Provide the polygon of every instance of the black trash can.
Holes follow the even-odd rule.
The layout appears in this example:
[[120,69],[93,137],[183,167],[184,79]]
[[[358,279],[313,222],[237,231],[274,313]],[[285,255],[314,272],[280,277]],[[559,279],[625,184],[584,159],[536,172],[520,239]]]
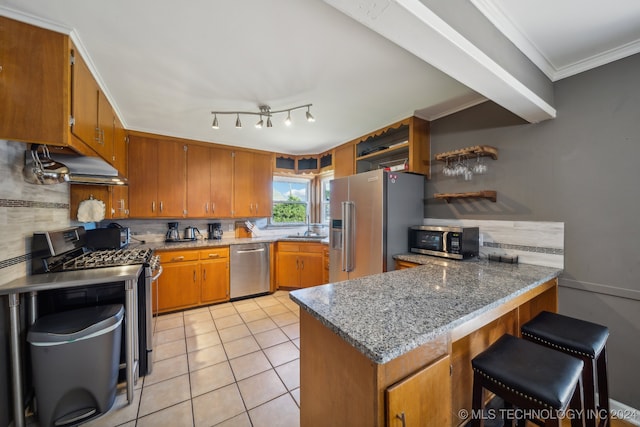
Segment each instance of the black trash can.
[[121,304],[89,307],[57,313],[41,317],[32,326],[27,336],[31,351],[31,360],[37,407],[38,418],[41,427],[72,425],[86,421],[108,411],[114,403],[118,379],[123,315],[125,310]]

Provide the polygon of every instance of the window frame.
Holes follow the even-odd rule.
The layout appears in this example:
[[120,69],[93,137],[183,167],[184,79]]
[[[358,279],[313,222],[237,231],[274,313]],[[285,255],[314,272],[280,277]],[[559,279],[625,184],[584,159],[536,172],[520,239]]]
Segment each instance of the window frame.
[[[273,175],[272,189],[276,182],[289,182],[302,183],[306,184],[306,201],[297,202],[277,201],[274,198],[275,190],[272,194],[272,213],[268,221],[270,226],[282,226],[280,227],[306,225],[306,219],[310,217],[313,201],[312,196],[313,188],[311,179],[304,177],[284,175]],[[281,204],[284,203],[296,203],[305,205],[305,220],[301,222],[275,222],[273,216],[276,204]]]

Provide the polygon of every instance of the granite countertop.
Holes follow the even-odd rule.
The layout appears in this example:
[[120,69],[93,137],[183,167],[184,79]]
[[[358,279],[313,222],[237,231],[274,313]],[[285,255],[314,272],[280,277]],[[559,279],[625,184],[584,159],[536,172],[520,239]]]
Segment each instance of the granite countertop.
[[421,257],[421,267],[394,271],[341,282],[302,289],[290,292],[290,298],[323,324],[376,363],[383,364],[443,334],[450,332],[456,327],[558,276],[562,269],[522,264],[507,264],[484,261],[452,261],[431,257]]
[[5,295],[13,293],[20,293],[72,287],[131,280],[137,280],[142,265],[132,265],[128,266],[122,266],[84,270],[39,274],[22,277],[0,286],[0,295]]
[[165,241],[149,242],[135,246],[135,247],[148,248],[160,251],[168,250],[199,249],[213,247],[234,245],[252,243],[258,243],[284,241],[328,244],[328,236],[321,239],[310,237],[299,237],[291,238],[284,236],[266,236],[264,237],[242,238],[225,238],[218,240],[201,239],[192,241],[166,242]]

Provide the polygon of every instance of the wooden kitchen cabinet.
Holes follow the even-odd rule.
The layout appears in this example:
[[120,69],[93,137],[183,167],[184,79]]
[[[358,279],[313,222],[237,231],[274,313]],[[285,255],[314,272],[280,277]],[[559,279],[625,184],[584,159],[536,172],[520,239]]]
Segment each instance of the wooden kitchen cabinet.
[[194,144],[188,144],[187,149],[187,179],[186,183],[187,207],[187,217],[192,218],[227,218],[232,216],[232,201],[233,157],[231,150]]
[[450,357],[447,355],[386,389],[387,406],[387,427],[408,427],[412,426],[429,427],[440,427],[450,425],[451,421],[451,384],[449,380],[450,366]]
[[105,219],[119,219],[128,218],[128,186],[114,186],[94,185],[74,184],[70,186],[70,219],[77,220],[77,215],[79,204],[84,200],[92,198],[105,202]]
[[68,142],[68,135],[70,110],[69,93],[70,78],[69,45],[68,36],[38,27],[0,16],[0,64],[2,68],[0,79],[3,94],[0,98],[0,139],[66,146]]
[[128,134],[119,118],[114,113],[114,125],[113,146],[112,157],[110,162],[114,168],[118,170],[120,175],[124,177],[128,177]]
[[356,173],[360,173],[387,167],[397,171],[418,173],[430,177],[430,126],[428,121],[415,117],[410,117],[386,127],[370,133],[354,141],[355,147],[355,155]]
[[403,269],[412,268],[419,266],[420,264],[402,260],[395,260],[395,270],[399,270]]
[[333,157],[334,169],[334,178],[339,178],[355,174],[355,153],[354,144],[350,142],[335,148]]
[[323,252],[325,245],[313,243],[277,242],[276,275],[277,287],[298,288],[309,287],[319,285],[325,283],[324,279],[325,275],[324,271],[325,265]]
[[272,165],[271,154],[245,151],[234,151],[234,168],[233,203],[234,207],[233,214],[234,217],[271,217],[272,193]]
[[185,216],[186,182],[186,153],[184,145],[175,141],[159,139],[132,134],[129,138],[129,163],[137,165],[129,171],[129,183],[130,217],[139,218],[163,217],[170,218],[176,218]]
[[195,250],[158,251],[163,271],[158,283],[158,298],[157,311],[160,313],[226,301],[229,301],[229,286],[230,282],[229,269],[229,246]]
[[201,292],[200,303],[213,303],[227,301],[229,300],[230,285],[229,266],[229,247],[223,248],[214,248],[206,250],[201,250],[199,253],[201,278]]

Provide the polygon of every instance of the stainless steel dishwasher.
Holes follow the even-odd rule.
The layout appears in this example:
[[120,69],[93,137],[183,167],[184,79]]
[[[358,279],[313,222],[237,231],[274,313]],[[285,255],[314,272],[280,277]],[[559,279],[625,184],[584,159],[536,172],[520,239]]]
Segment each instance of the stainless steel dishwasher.
[[230,250],[230,298],[233,299],[254,295],[268,293],[270,289],[270,271],[269,264],[270,250],[269,243],[250,243],[246,244],[231,245]]

